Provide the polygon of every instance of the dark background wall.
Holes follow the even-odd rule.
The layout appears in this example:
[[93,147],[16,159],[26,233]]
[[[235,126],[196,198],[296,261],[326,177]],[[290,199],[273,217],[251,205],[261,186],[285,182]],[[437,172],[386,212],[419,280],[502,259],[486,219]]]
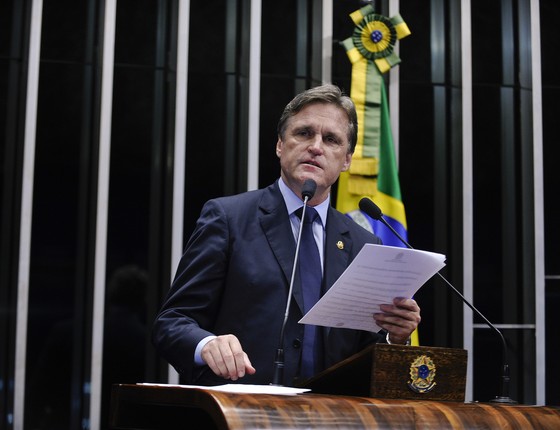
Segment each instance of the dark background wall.
[[[43,7],[32,230],[27,349],[26,428],[77,428],[88,414],[91,344],[95,234],[103,1],[78,2],[44,0]],[[108,225],[103,406],[101,422],[106,423],[111,382],[166,381],[167,369],[149,343],[149,325],[170,282],[170,224],[176,60],[177,1],[118,1],[117,8]],[[495,324],[526,324],[534,321],[534,289],[532,210],[531,72],[528,27],[528,0],[472,2],[473,78],[474,295],[476,306]],[[445,274],[462,290],[461,98],[459,6],[443,0],[421,2],[401,0],[400,12],[413,34],[400,42],[400,179],[409,227],[409,240],[417,248],[445,253],[449,259]],[[244,191],[246,184],[249,0],[205,2],[191,1],[188,87],[184,238],[189,237],[203,202],[212,197]],[[15,337],[19,230],[28,45],[31,1],[7,1],[0,3],[0,223],[0,411],[12,410]],[[278,177],[279,167],[274,153],[276,122],[285,104],[301,89],[320,83],[318,28],[321,1],[292,1],[262,3],[262,32],[259,185],[266,186]],[[540,1],[544,158],[544,190],[547,358],[547,381],[558,381],[560,352],[554,336],[560,321],[555,311],[560,303],[559,205],[554,193],[560,182],[556,169],[558,150],[559,79],[555,69],[560,8],[554,0]],[[439,282],[431,281],[416,296],[424,312],[419,339],[425,345],[462,347],[462,303]],[[512,397],[521,402],[534,403],[534,331],[505,329],[512,367]],[[491,331],[477,328],[474,339],[474,400],[486,401],[496,395],[501,356],[500,343]],[[353,24],[348,14],[363,6],[363,1],[334,1],[333,81],[349,92],[351,67],[343,48],[337,43],[352,34]],[[558,384],[547,384],[547,404],[560,404]],[[388,15],[387,2],[377,2],[381,13]],[[8,421],[1,422],[0,429],[11,428]]]

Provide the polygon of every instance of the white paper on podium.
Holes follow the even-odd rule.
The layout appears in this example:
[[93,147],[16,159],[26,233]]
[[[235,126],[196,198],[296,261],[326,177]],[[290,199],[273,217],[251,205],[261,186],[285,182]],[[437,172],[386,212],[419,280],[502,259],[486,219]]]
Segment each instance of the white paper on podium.
[[413,297],[420,287],[441,269],[445,266],[445,255],[436,253],[413,249],[371,244],[366,244],[340,277],[320,300],[304,316],[299,323],[342,328],[357,329],[376,332],[382,329],[375,323],[372,314],[380,312],[380,304],[392,304],[394,297]]
[[243,384],[244,383],[234,384],[228,384],[213,386],[187,385],[173,384],[150,383],[139,383],[136,385],[143,385],[165,387],[173,387],[191,389],[200,389],[224,392],[235,393],[239,394],[243,393],[254,394],[265,394],[288,395],[295,395],[311,391],[310,389],[302,388],[267,385]]

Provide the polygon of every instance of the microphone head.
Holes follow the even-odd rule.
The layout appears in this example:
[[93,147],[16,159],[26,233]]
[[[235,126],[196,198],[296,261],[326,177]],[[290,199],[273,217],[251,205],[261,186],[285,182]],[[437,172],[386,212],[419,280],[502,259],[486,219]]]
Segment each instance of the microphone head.
[[317,186],[316,182],[312,179],[306,179],[304,182],[302,189],[302,197],[304,200],[306,196],[310,201],[312,199],[316,191],[317,187]]
[[370,199],[366,197],[365,197],[360,200],[359,204],[359,208],[364,212],[371,217],[376,220],[381,220],[381,219],[383,215],[381,209]]

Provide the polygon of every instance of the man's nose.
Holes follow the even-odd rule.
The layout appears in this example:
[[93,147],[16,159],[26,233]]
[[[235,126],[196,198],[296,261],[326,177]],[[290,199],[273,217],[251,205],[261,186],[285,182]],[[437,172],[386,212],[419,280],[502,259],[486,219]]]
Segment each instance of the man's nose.
[[323,140],[321,135],[316,135],[311,142],[309,146],[312,151],[317,152],[321,152],[323,148]]

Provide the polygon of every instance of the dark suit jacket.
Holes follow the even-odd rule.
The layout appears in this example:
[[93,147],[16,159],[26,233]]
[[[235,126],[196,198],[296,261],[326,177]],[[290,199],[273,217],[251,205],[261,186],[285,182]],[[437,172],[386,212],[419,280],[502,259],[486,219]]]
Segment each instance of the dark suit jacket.
[[[256,370],[255,375],[247,375],[237,382],[259,384],[268,384],[272,381],[275,356],[278,348],[281,328],[284,317],[295,251],[295,242],[285,204],[277,182],[267,188],[212,200],[205,204],[178,267],[174,281],[153,327],[153,342],[160,354],[179,372],[182,383],[207,385],[221,384],[229,382],[218,377],[206,366],[194,366],[194,352],[199,341],[209,335],[233,334],[237,336]],[[381,243],[378,238],[335,209],[330,207],[327,219],[324,261],[324,288],[329,289],[343,272],[365,243]],[[296,277],[289,317],[285,331],[283,347],[285,352],[284,385],[292,385],[298,374],[304,325],[296,323],[302,316],[302,293],[299,281]],[[353,354],[381,338],[379,334],[349,329],[323,329],[324,368],[328,367]],[[343,243],[343,250],[336,245],[339,241]]]

